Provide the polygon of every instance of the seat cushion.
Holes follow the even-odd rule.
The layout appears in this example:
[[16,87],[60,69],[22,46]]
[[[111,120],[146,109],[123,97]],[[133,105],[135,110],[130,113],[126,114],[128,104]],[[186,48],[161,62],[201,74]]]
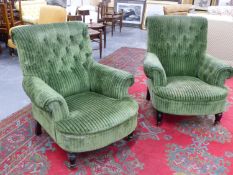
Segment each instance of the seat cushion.
[[226,98],[227,94],[227,89],[210,85],[197,78],[193,77],[185,76],[176,76],[172,77],[168,77],[167,81],[167,85],[165,87],[159,86],[153,88],[154,93],[158,96],[162,98],[178,101],[216,101],[223,100]]
[[92,92],[86,92],[67,97],[66,100],[69,108],[70,114],[69,118],[60,121],[56,123],[56,129],[62,133],[80,135],[91,134],[102,131],[110,129],[128,120],[136,115],[138,110],[138,104],[128,97],[121,100],[108,97]]

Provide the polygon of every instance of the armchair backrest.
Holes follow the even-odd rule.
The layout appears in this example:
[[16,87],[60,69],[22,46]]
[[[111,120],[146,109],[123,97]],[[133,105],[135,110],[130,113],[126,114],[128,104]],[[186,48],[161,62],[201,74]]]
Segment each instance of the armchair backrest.
[[66,22],[67,18],[67,13],[65,8],[59,6],[49,5],[43,5],[42,7],[41,5],[39,18],[38,20],[38,24],[44,24],[55,23],[59,23]]
[[40,25],[29,26],[13,29],[12,36],[15,43],[17,45],[21,68],[24,76],[35,76],[40,78],[59,93],[65,97],[81,92],[90,90],[90,86],[88,74],[88,67],[93,62],[89,36],[86,24],[78,22],[69,22],[67,23],[60,23]]
[[148,38],[148,52],[151,52],[157,55],[165,70],[167,76],[197,76],[198,64],[203,59],[206,50],[207,40],[207,26],[208,28],[207,19],[198,17],[176,16],[154,16],[147,18]]

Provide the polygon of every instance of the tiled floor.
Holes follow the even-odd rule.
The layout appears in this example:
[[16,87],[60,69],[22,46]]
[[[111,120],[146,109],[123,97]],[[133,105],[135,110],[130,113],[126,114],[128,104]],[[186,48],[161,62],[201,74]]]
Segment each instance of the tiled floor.
[[[30,103],[30,101],[24,92],[22,88],[22,74],[19,66],[19,62],[17,57],[11,57],[8,53],[8,49],[4,49],[4,52],[0,56],[0,120],[4,119],[12,113],[17,111],[26,105]],[[107,38],[107,48],[103,50],[103,57],[107,56],[119,48],[123,47],[146,48],[147,35],[145,31],[135,28],[124,27],[121,33],[117,27],[113,37],[111,36],[110,31],[108,31]],[[99,53],[96,49],[94,52],[94,57],[98,62],[99,58]],[[6,47],[2,44],[4,43],[0,43],[4,48]],[[96,47],[95,45],[92,47]]]

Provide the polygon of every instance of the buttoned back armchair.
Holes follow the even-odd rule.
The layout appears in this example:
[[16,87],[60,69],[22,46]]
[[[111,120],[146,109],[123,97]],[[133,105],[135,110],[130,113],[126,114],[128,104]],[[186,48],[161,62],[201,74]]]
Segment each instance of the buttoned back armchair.
[[148,37],[148,51],[144,63],[144,69],[145,73],[148,78],[148,89],[147,98],[149,101],[151,96],[153,106],[157,111],[157,124],[161,124],[163,113],[179,115],[208,115],[215,114],[215,123],[219,122],[225,107],[227,94],[227,88],[224,87],[224,81],[232,76],[232,67],[223,63],[223,62],[218,59],[206,54],[207,36],[207,28],[208,26],[206,18],[179,16],[158,16],[156,17],[150,17],[147,19]]
[[41,125],[58,145],[67,152],[69,161],[65,164],[72,169],[76,166],[76,153],[94,150],[101,148],[128,136],[132,137],[131,133],[136,129],[137,121],[138,105],[128,94],[128,87],[132,85],[134,81],[133,75],[121,70],[116,69],[94,62],[92,56],[92,51],[87,26],[79,22],[69,22],[67,23],[59,23],[22,27],[13,29],[12,34],[13,39],[18,48],[20,63],[23,73],[23,87],[32,102],[32,110],[33,116],[37,122],[36,129],[36,134],[41,135]]

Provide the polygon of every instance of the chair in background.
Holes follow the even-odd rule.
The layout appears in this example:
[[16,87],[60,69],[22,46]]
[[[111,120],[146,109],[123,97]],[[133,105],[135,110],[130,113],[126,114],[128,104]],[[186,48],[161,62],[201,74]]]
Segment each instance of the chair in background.
[[[11,24],[11,27],[18,26],[18,25],[22,25],[24,24],[22,18],[22,14],[21,9],[18,9],[18,11],[15,7],[15,3],[16,1],[14,0],[9,0],[8,4],[7,2],[8,15],[9,13],[8,17]],[[21,4],[21,0],[19,0],[17,1],[20,5]]]
[[22,21],[26,24],[37,24],[38,22],[40,11],[41,6],[46,5],[46,0],[36,0],[24,1],[18,0],[20,1],[16,1],[15,4],[16,9],[20,11],[22,16]]
[[90,14],[90,10],[86,9],[83,9],[77,8],[76,13],[76,15],[81,15],[82,17],[83,22],[85,23],[86,19],[85,21],[85,16],[91,15]]
[[0,3],[0,34],[1,38],[5,43],[5,45],[9,47],[9,54],[12,56],[14,52],[15,47],[16,48],[11,39],[10,34],[11,24],[10,26],[9,18],[8,14],[7,5],[6,3]]
[[[102,58],[102,30],[100,30],[100,28],[96,28],[99,30],[95,30],[90,27],[90,25],[88,25],[88,31],[90,38],[92,42],[96,42],[99,43],[99,48],[100,58]],[[79,15],[70,15],[70,13],[67,17],[67,20],[70,21],[81,21],[83,20],[82,16],[78,14]],[[105,36],[104,41],[105,41],[104,44],[106,44],[106,30],[103,31],[105,32],[104,35],[105,33],[104,38]],[[100,27],[102,28],[104,27]]]
[[43,6],[41,6],[40,11],[39,19],[38,20],[38,24],[43,24],[54,23],[58,23],[67,21],[67,13],[65,8],[59,6],[45,5]]
[[106,66],[98,63],[93,60],[87,25],[80,22],[69,22],[67,23],[61,23],[42,25],[35,25],[17,28],[12,31],[13,39],[17,46],[20,62],[24,77],[23,82],[24,89],[32,102],[32,113],[37,122],[36,129],[36,134],[41,135],[41,125],[58,145],[67,152],[69,161],[65,164],[72,169],[76,166],[76,157],[78,152],[84,152],[99,149],[115,142],[127,136],[131,137],[132,133],[135,129],[137,124],[138,104],[128,94],[128,87],[132,85],[134,81],[133,75],[121,70]]
[[102,31],[94,30],[89,28],[88,30],[90,38],[92,42],[96,42],[99,43],[99,47],[100,59],[102,58]]
[[144,61],[144,71],[148,78],[148,86],[149,90],[147,96],[148,101],[151,94],[152,104],[157,111],[157,124],[161,124],[163,112],[164,113],[179,115],[208,115],[215,114],[215,124],[219,123],[226,105],[227,89],[223,86],[226,79],[231,77],[233,73],[232,67],[223,63],[222,61],[206,54],[207,36],[207,19],[198,17],[176,16],[156,16],[154,17],[148,17],[147,21],[148,35],[148,52]]
[[[40,15],[38,20],[37,23],[40,24],[54,23],[65,22],[67,17],[66,10],[63,8],[58,6],[54,6],[46,5],[45,6],[41,6],[40,11]],[[15,44],[14,43],[11,38],[11,30],[13,29],[9,29],[8,34],[8,38],[7,45],[9,48],[9,54],[12,56],[15,50],[16,49],[17,49]],[[21,27],[19,26],[21,25],[17,26],[12,27],[12,28]]]
[[0,36],[2,41],[7,45],[7,43],[9,36],[10,24],[8,17],[7,7],[6,3],[0,3]]
[[88,28],[99,31],[100,33],[101,31],[104,36],[104,40],[103,38],[104,42],[104,48],[106,48],[106,40],[107,36],[106,31],[106,26],[104,24],[100,23],[95,23],[91,22],[88,24]]
[[112,37],[113,35],[114,30],[115,32],[115,28],[116,24],[119,24],[120,28],[120,32],[121,32],[123,24],[123,12],[121,13],[111,12],[110,14],[108,11],[108,7],[107,2],[101,2],[100,4],[99,2],[98,9],[98,15],[97,20],[99,23],[103,23],[105,25],[110,25],[112,28]]
[[82,16],[80,15],[73,15],[69,14],[67,17],[67,21],[82,21]]
[[175,5],[166,5],[163,7],[164,11],[164,15],[186,15],[188,14],[191,9],[192,11],[192,5],[188,4],[177,4]]

